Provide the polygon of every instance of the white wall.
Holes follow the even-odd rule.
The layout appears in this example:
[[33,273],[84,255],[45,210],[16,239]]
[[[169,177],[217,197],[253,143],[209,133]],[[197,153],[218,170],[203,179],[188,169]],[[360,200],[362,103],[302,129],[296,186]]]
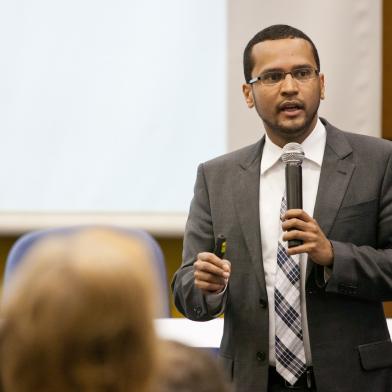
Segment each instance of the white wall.
[[263,131],[262,125],[254,109],[250,112],[246,106],[241,91],[241,85],[244,81],[242,67],[242,54],[247,43],[258,31],[272,24],[288,24],[303,30],[313,41],[318,49],[321,63],[321,71],[325,74],[326,86],[326,98],[321,104],[319,113],[340,129],[376,136],[381,136],[382,28],[382,0],[334,0],[322,1],[300,0],[295,1],[285,0],[276,1],[270,0],[229,0],[228,17],[228,67],[229,88],[228,95],[228,128],[229,134],[228,145],[231,150],[250,143],[258,139]]
[[287,23],[304,30],[314,41],[319,50],[322,71],[326,78],[326,98],[319,112],[340,128],[376,135],[380,135],[381,69],[381,0],[278,1],[244,0],[112,0],[70,0],[66,2],[47,0],[3,0],[0,4],[0,130],[3,136],[0,145],[0,232],[17,232],[50,225],[80,223],[114,223],[144,227],[154,232],[181,233],[191,197],[198,163],[258,140],[262,133],[261,123],[255,112],[248,110],[242,96],[242,55],[245,45],[254,34],[272,23]]

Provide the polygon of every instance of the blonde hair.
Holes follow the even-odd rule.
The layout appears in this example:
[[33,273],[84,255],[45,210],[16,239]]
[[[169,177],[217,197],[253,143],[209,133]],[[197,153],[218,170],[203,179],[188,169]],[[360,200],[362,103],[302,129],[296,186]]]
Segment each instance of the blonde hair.
[[86,229],[70,235],[65,235],[41,240],[28,254],[25,261],[17,271],[5,298],[1,312],[3,323],[1,330],[1,373],[5,390],[14,392],[35,391],[147,391],[155,369],[156,360],[155,355],[156,340],[153,321],[157,305],[152,297],[157,280],[151,265],[151,256],[145,244],[136,239],[131,239],[122,233],[105,229]]

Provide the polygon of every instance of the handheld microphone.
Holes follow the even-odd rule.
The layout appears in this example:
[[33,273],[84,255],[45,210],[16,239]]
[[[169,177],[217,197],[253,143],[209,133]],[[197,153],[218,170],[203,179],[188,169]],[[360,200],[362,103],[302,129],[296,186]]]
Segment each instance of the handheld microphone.
[[[301,145],[297,143],[288,143],[283,148],[281,158],[285,165],[286,198],[287,200],[287,209],[303,209],[302,196],[302,164],[304,157],[304,153]],[[304,242],[300,240],[289,240],[288,243],[289,248],[301,245]]]

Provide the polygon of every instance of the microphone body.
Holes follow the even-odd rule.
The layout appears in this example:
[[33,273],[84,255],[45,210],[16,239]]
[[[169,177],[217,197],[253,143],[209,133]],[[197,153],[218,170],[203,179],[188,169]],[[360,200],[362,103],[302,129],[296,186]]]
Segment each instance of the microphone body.
[[[302,166],[300,165],[286,164],[285,171],[286,192],[287,204],[287,209],[303,209],[302,192]],[[300,240],[288,240],[288,246],[289,248],[301,245],[304,242]]]
[[[285,173],[286,193],[287,209],[303,209],[302,192],[302,167],[301,165],[304,158],[303,150],[301,145],[297,143],[288,143],[283,147],[282,160],[285,164]],[[288,246],[289,248],[301,245],[304,242],[300,240],[288,240]]]

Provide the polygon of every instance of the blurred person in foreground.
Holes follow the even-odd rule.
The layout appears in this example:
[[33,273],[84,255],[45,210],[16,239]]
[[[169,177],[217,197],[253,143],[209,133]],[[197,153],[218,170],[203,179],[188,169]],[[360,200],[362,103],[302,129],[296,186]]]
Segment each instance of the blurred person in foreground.
[[159,360],[158,365],[158,375],[154,392],[230,392],[232,391],[222,369],[218,365],[217,360],[213,357],[212,353],[208,353],[199,348],[191,347],[176,341],[166,340],[162,340],[159,344],[158,356]]
[[156,338],[153,323],[156,308],[152,299],[153,287],[156,281],[151,263],[151,256],[145,244],[122,233],[105,229],[85,229],[74,234],[52,236],[42,240],[29,251],[24,261],[16,272],[1,308],[1,374],[4,390],[13,392],[50,391],[127,391],[149,392],[152,378],[156,368]]

